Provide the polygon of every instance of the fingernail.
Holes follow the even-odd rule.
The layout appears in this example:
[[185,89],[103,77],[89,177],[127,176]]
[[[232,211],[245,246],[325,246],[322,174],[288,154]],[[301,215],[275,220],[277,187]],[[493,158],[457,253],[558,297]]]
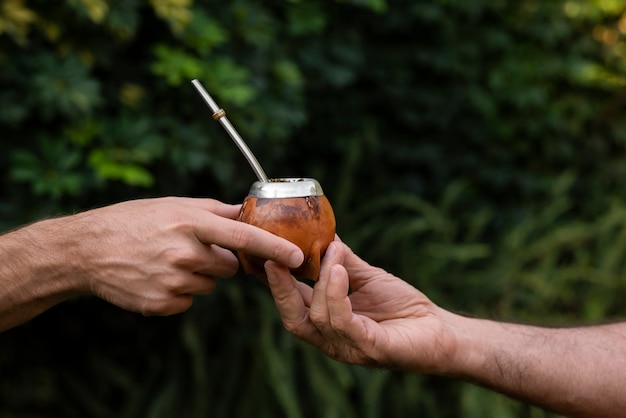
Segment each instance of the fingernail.
[[304,259],[304,255],[301,251],[297,250],[299,251],[295,251],[290,255],[289,260],[289,266],[293,268],[299,267],[303,263]]
[[266,277],[268,281],[273,281],[275,277],[274,276],[274,263],[270,260],[269,260],[264,263],[264,269],[266,273]]

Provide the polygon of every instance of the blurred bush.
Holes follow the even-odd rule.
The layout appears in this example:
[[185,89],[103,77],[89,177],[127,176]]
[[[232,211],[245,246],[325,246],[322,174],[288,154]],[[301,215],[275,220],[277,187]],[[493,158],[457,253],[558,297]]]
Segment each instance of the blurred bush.
[[[0,226],[5,230],[33,220],[133,198],[167,195],[208,196],[231,202],[241,201],[255,178],[250,168],[192,88],[190,80],[198,77],[224,109],[271,177],[310,176],[320,180],[336,211],[339,233],[363,258],[406,279],[448,309],[507,320],[520,320],[552,325],[592,322],[624,318],[626,214],[626,125],[622,116],[626,103],[626,15],[621,1],[579,0],[535,1],[477,0],[470,2],[381,0],[226,2],[179,0],[67,0],[60,2],[5,0],[0,4],[0,185]],[[0,416],[327,417],[425,416],[430,417],[547,417],[553,415],[468,384],[440,378],[347,366],[328,359],[283,331],[266,287],[243,275],[223,283],[213,295],[197,299],[189,312],[171,318],[144,318],[91,298],[74,300],[0,336]]]

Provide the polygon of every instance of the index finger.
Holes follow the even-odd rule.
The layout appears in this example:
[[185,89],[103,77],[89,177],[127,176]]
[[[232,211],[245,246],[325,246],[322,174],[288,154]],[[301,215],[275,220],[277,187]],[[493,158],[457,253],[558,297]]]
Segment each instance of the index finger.
[[215,199],[209,198],[176,197],[180,202],[194,208],[208,211],[222,217],[233,219],[236,219],[239,214],[241,208],[241,204],[228,204]]
[[293,277],[288,269],[278,266],[271,262],[266,262],[264,265],[268,280],[268,284],[285,328],[291,333],[304,340],[317,346],[321,346],[324,342],[324,338],[320,332],[309,319],[309,310],[307,306],[310,302],[311,294],[311,288],[298,281]]
[[323,332],[322,328],[326,328],[329,321],[329,316],[327,294],[327,289],[333,267],[338,264],[342,264],[344,256],[342,247],[336,242],[331,242],[328,247],[324,258],[322,259],[319,278],[314,286],[311,307],[311,319]]
[[202,242],[206,244],[214,243],[220,246],[262,258],[272,260],[282,265],[292,268],[298,268],[304,261],[304,254],[299,247],[287,240],[255,226],[234,220],[215,216],[214,221],[206,223],[195,231],[197,238]]

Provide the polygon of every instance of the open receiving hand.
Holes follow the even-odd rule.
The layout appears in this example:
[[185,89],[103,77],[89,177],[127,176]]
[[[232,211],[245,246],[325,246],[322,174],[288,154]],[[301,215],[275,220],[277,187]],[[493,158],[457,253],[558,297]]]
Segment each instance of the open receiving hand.
[[329,246],[322,263],[320,276],[313,288],[293,278],[287,269],[269,260],[265,265],[269,285],[284,325],[287,330],[298,337],[318,347],[330,357],[340,361],[362,365],[423,372],[443,372],[448,357],[454,355],[454,338],[447,328],[445,318],[448,313],[438,307],[411,285],[379,268],[371,266],[357,256],[344,244],[337,239]]
[[294,279],[286,268],[268,260],[265,265],[269,285],[286,330],[316,346],[335,360],[366,366],[390,368],[410,372],[436,374],[462,379],[566,416],[591,418],[624,416],[626,405],[623,383],[626,378],[626,322],[593,326],[554,328],[511,323],[461,316],[438,307],[414,287],[381,269],[371,266],[359,258],[344,244],[335,239],[322,261],[320,277],[313,287]]

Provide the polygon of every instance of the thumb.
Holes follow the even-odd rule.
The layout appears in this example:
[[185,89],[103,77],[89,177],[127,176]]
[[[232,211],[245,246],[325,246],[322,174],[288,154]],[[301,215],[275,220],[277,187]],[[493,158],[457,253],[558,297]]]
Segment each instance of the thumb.
[[372,266],[357,255],[353,252],[351,248],[344,243],[340,241],[335,241],[343,245],[343,252],[345,256],[343,264],[348,272],[350,276],[356,271],[363,269],[371,268]]

